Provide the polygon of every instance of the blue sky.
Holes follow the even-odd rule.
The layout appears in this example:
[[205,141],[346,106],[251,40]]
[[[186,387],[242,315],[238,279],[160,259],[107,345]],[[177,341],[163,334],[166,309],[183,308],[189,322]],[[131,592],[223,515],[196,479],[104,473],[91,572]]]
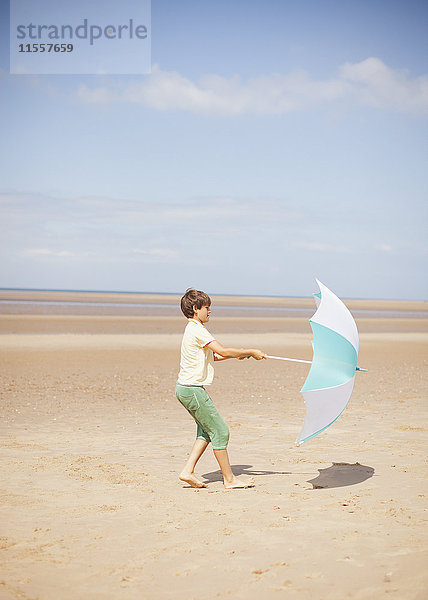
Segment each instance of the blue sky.
[[8,4],[2,1],[0,53],[0,125],[3,139],[0,149],[0,287],[180,292],[191,286],[213,293],[307,295],[316,289],[315,276],[343,297],[427,299],[427,141],[428,91],[427,45],[428,3],[421,1],[370,0],[194,1],[172,2],[152,1],[152,74],[131,76],[49,75],[9,75]]

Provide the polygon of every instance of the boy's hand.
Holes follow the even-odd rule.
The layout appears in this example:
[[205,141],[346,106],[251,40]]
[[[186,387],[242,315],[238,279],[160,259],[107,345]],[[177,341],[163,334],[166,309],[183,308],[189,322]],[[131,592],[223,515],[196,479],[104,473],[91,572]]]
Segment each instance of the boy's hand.
[[259,360],[266,359],[266,354],[262,352],[263,351],[257,349],[253,349],[252,351],[251,349],[251,355],[254,359]]

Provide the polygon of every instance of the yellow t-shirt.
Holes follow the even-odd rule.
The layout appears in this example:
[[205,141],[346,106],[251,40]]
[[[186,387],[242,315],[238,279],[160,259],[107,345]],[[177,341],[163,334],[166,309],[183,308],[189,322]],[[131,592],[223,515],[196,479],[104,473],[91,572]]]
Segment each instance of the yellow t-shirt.
[[188,323],[185,329],[181,346],[181,354],[180,369],[178,377],[178,383],[182,385],[211,385],[214,375],[214,359],[212,350],[206,346],[215,339],[207,330],[204,325],[195,319],[189,319]]

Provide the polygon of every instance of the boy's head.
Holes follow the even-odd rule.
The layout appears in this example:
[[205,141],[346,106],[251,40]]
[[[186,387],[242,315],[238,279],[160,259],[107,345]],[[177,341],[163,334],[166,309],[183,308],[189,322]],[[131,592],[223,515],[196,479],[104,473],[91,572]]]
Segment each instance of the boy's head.
[[211,306],[211,300],[209,296],[204,292],[189,288],[185,293],[181,299],[181,309],[185,317],[190,318],[194,318],[194,305],[197,309],[201,309],[204,306]]

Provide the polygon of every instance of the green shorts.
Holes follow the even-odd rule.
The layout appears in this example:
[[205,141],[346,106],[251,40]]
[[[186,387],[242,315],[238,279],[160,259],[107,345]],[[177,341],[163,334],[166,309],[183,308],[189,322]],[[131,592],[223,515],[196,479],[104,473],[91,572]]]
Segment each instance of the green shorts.
[[187,386],[176,383],[176,397],[192,416],[196,422],[197,426],[197,438],[209,442],[211,441],[213,449],[218,450],[226,448],[229,440],[229,429],[203,386]]

